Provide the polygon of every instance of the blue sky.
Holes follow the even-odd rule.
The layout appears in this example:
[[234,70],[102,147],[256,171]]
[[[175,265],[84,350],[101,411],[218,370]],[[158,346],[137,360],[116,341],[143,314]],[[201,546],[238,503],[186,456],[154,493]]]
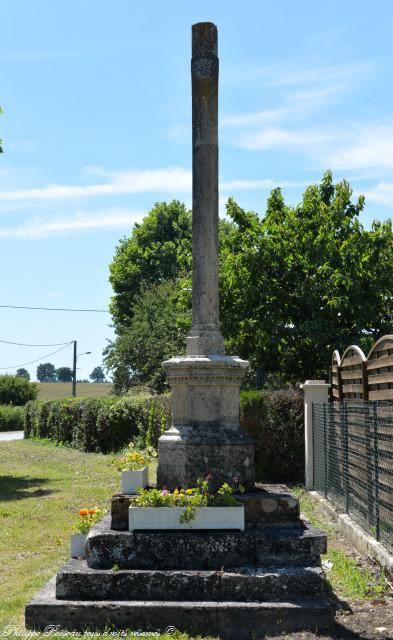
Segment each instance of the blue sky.
[[[393,4],[389,1],[283,1],[276,3],[248,0],[183,1],[85,0],[0,0],[0,105],[5,109],[0,124],[5,153],[0,158],[0,304],[55,307],[107,309],[111,292],[107,270],[120,237],[130,234],[134,221],[140,221],[155,202],[175,198],[191,204],[191,97],[190,82],[191,24],[210,20],[218,26],[220,66],[220,210],[232,195],[243,207],[263,213],[271,187],[282,186],[287,202],[295,204],[308,184],[318,182],[325,169],[332,168],[336,180],[348,178],[356,193],[365,193],[367,205],[361,221],[368,227],[374,219],[390,218],[393,204]],[[77,339],[79,352],[93,351],[79,360],[78,376],[86,377],[101,360],[102,349],[112,334],[109,315],[0,309],[0,340],[47,345]],[[52,352],[55,348],[14,346],[0,343],[0,372],[14,373],[14,367]],[[72,352],[70,347],[48,358],[57,366],[71,366]],[[26,367],[34,378],[37,364]]]

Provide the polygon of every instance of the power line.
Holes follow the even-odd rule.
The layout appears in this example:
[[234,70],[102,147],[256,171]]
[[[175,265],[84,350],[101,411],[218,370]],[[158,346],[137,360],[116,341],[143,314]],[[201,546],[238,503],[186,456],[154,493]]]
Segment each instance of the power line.
[[0,305],[0,308],[25,309],[32,310],[57,311],[72,312],[84,312],[105,313],[109,313],[109,310],[91,309],[82,309],[62,308],[58,308],[36,307],[27,306],[5,305]]
[[45,344],[31,344],[15,342],[0,339],[0,343],[2,343],[20,346],[33,347],[48,347],[59,346],[68,345],[73,341],[63,342],[65,343]]
[[44,359],[49,357],[61,351],[71,344],[74,341],[70,341],[72,342],[67,343],[59,349],[56,350],[35,360],[28,362],[20,364],[10,366],[6,367],[0,367],[0,370],[13,369],[20,367],[26,366],[43,360]]

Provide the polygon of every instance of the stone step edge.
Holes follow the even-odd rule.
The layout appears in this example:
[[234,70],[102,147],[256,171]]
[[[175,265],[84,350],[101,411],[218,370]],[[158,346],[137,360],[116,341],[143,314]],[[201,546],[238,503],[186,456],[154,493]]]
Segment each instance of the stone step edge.
[[332,607],[326,598],[302,598],[297,600],[273,602],[242,602],[234,601],[220,602],[210,601],[78,601],[56,600],[55,595],[55,577],[46,583],[42,589],[25,608],[25,624],[27,629],[44,630],[48,625],[62,629],[98,629],[114,625],[120,628],[129,628],[133,622],[139,630],[146,621],[145,630],[159,624],[163,627],[161,631],[171,628],[189,632],[195,630],[212,635],[219,635],[224,640],[246,639],[264,623],[263,632],[283,630],[290,631],[312,629],[322,630],[329,627],[334,620]]

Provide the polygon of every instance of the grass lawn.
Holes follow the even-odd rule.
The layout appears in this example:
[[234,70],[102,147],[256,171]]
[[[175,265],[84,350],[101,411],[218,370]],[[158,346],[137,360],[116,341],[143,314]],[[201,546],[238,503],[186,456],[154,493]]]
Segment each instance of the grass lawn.
[[[70,448],[54,446],[50,441],[25,441],[0,442],[0,614],[0,639],[5,626],[12,625],[22,630],[24,621],[24,606],[68,558],[71,528],[80,508],[96,506],[109,507],[110,496],[119,490],[120,479],[115,468],[111,463],[112,456],[81,453]],[[315,501],[303,492],[299,491],[302,502],[302,509],[313,523],[324,528],[331,539],[328,557],[333,563],[333,569],[328,575],[332,585],[341,598],[357,598],[366,600],[382,594],[386,589],[385,581],[370,575],[368,568],[360,566],[341,548],[334,545],[334,527],[327,522],[321,521]],[[176,632],[175,636],[161,636],[161,640],[172,638],[187,640],[188,636]],[[59,635],[51,633],[51,638],[61,639]],[[100,638],[109,638],[110,634],[102,634]],[[37,633],[38,638],[49,637]]]
[[[55,400],[72,396],[72,383],[38,383],[39,390],[38,395],[38,400]],[[112,389],[112,383],[77,383],[76,388],[77,396],[84,396],[95,397],[106,396],[110,394]]]

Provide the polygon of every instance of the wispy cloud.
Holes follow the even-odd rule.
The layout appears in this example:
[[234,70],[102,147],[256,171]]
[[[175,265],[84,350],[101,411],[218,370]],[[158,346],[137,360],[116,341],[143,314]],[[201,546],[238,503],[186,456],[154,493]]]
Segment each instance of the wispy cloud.
[[317,129],[312,129],[296,131],[291,131],[281,128],[271,128],[260,131],[248,133],[238,136],[234,141],[234,145],[250,150],[264,150],[281,147],[282,148],[288,148],[297,146],[301,146],[303,149],[312,146],[331,140],[331,136]]
[[89,197],[94,196],[105,196],[117,194],[125,194],[151,192],[188,193],[191,189],[192,179],[191,172],[178,167],[164,169],[146,170],[135,170],[119,172],[109,172],[99,168],[91,169],[97,174],[110,180],[106,184],[91,184],[79,186],[55,184],[37,188],[8,191],[0,191],[0,201],[46,200]]
[[71,232],[115,228],[129,228],[136,222],[141,221],[146,214],[143,212],[130,211],[126,209],[117,208],[107,210],[93,213],[85,211],[81,211],[70,217],[64,216],[58,218],[54,220],[40,219],[36,219],[14,227],[0,227],[0,240],[9,240],[13,239],[28,240],[41,239],[49,236],[66,234]]
[[355,169],[375,168],[384,169],[393,169],[393,121],[387,122],[360,124],[353,125],[343,132],[342,141],[338,149],[332,150],[329,159],[331,165],[339,169],[345,169],[349,167]]
[[393,183],[381,182],[364,193],[366,200],[374,201],[386,206],[391,207],[393,206]]

